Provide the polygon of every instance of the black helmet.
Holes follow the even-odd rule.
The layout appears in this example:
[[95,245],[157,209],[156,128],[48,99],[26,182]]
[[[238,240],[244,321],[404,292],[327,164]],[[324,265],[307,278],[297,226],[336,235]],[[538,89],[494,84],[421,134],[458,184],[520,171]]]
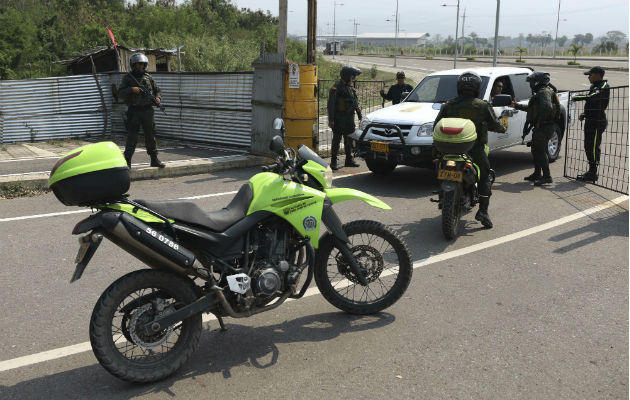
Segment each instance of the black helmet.
[[148,65],[148,58],[142,53],[135,53],[130,57],[129,62],[131,69],[133,69],[135,64],[138,63],[144,63],[145,65],[145,70]]
[[361,70],[355,67],[351,66],[344,66],[341,68],[340,75],[341,79],[345,80],[343,81],[349,82],[351,77],[353,76],[357,76],[361,74]]
[[476,97],[478,96],[481,88],[482,81],[480,77],[476,72],[468,71],[463,73],[458,77],[457,82],[457,91],[458,95],[462,95],[466,91],[472,91]]
[[549,85],[550,81],[550,74],[543,72],[534,72],[525,79],[529,84],[532,91],[536,91],[542,87]]
[[405,78],[405,74],[404,71],[400,71],[396,73],[396,79],[403,79]]

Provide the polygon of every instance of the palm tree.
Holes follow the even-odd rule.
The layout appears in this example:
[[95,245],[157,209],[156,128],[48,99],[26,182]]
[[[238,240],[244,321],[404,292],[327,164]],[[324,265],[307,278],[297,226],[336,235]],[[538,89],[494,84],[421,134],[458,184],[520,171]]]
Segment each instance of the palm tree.
[[517,46],[516,50],[519,54],[519,62],[523,61],[522,60],[522,54],[527,51],[527,49],[523,47]]
[[575,64],[576,60],[577,55],[583,47],[584,46],[578,46],[577,44],[573,43],[570,46],[569,53],[573,54],[574,58],[574,62]]

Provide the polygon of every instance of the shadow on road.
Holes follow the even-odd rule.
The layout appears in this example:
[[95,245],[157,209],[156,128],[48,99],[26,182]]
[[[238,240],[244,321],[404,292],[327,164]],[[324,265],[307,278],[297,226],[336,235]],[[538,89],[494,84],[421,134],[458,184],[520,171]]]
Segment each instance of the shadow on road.
[[396,318],[392,314],[384,313],[368,316],[355,316],[339,312],[306,316],[270,326],[254,327],[236,324],[227,324],[228,331],[205,331],[195,354],[175,375],[161,382],[142,385],[128,383],[117,379],[105,371],[100,365],[96,364],[22,382],[10,387],[0,385],[0,399],[108,399],[129,399],[153,393],[168,397],[178,397],[172,388],[175,383],[183,379],[192,379],[195,388],[178,393],[188,399],[198,386],[205,387],[204,383],[196,382],[195,378],[203,375],[220,373],[224,379],[231,379],[231,369],[240,366],[248,366],[260,369],[271,368],[281,360],[281,354],[277,344],[307,342],[326,342],[341,335],[384,327],[394,322]]

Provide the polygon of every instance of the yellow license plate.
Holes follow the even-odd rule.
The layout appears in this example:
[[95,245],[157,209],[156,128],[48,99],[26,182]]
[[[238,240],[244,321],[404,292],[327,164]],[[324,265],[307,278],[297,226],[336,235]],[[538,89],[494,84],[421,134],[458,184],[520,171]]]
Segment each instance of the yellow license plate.
[[384,153],[389,153],[389,144],[384,142],[372,141],[370,143],[370,147],[372,151],[374,151]]
[[463,176],[461,171],[452,171],[440,169],[438,171],[438,179],[443,180],[449,180],[458,182],[462,182],[462,176]]
[[507,129],[508,127],[508,117],[504,117],[506,116],[502,117],[501,121],[503,126]]

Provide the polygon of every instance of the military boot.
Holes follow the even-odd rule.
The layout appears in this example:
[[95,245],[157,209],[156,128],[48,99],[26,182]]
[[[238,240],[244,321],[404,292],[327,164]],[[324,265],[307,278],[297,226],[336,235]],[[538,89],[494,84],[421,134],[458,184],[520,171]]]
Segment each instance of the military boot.
[[360,165],[354,161],[354,160],[351,156],[350,158],[346,158],[344,165],[346,167],[359,167]]
[[541,178],[542,175],[540,170],[539,168],[535,168],[535,171],[530,175],[524,178],[525,182],[526,181],[534,182]]
[[336,157],[332,157],[334,158],[331,158],[330,168],[333,170],[338,170],[339,168]]
[[536,186],[541,186],[544,184],[549,184],[553,182],[550,172],[550,170],[548,166],[541,169],[543,169],[543,173],[542,177],[534,182],[535,187]]
[[164,168],[165,166],[166,165],[157,158],[157,154],[152,154],[150,155],[151,161],[150,166],[153,167]]
[[490,219],[488,212],[489,201],[489,197],[480,196],[479,201],[479,209],[475,216],[475,220],[480,221],[485,228],[489,229],[493,227],[492,221]]
[[589,182],[593,182],[597,181],[598,177],[597,170],[597,166],[593,165],[591,165],[588,171],[583,174],[581,174],[577,176],[577,180]]
[[131,161],[132,155],[129,155],[125,154],[124,157],[126,161],[128,168],[131,168]]

